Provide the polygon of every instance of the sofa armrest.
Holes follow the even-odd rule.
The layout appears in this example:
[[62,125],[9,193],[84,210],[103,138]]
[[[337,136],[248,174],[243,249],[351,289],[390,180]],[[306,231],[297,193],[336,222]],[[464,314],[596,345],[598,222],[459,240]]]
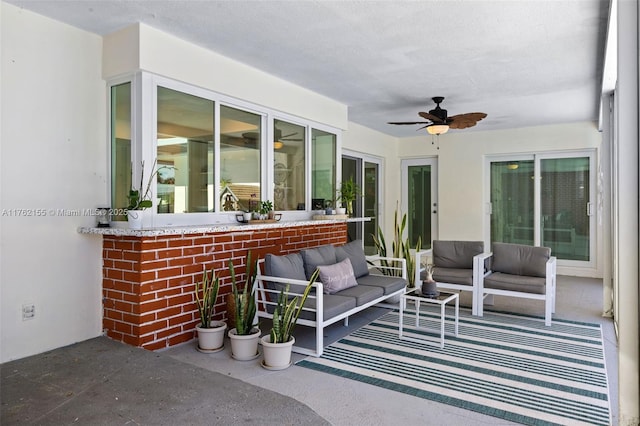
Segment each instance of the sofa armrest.
[[406,259],[402,258],[387,257],[383,257],[378,255],[372,255],[370,256],[366,256],[367,262],[372,265],[376,268],[380,270],[384,275],[395,276],[399,276],[406,280],[407,280],[407,272]]

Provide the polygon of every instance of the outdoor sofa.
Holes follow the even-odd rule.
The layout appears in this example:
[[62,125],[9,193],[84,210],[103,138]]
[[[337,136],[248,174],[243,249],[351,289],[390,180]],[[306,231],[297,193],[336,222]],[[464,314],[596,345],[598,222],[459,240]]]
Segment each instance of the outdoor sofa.
[[316,268],[320,270],[319,278],[314,284],[297,324],[315,328],[315,350],[294,345],[293,351],[318,357],[323,353],[323,329],[328,326],[341,320],[348,326],[348,317],[381,302],[398,302],[402,294],[406,291],[407,281],[406,261],[402,258],[385,258],[378,256],[365,256],[361,240],[356,240],[341,246],[326,245],[280,256],[268,254],[258,262],[258,270],[256,280],[256,292],[257,314],[259,318],[272,318],[278,295],[288,284],[290,297],[303,292]]

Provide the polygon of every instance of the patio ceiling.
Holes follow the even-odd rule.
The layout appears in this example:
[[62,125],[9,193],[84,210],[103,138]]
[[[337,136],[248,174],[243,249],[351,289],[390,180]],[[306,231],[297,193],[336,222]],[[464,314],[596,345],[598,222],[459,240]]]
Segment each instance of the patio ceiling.
[[457,131],[490,130],[582,121],[597,121],[609,0],[543,0],[313,1],[65,1],[9,0],[10,3],[97,34],[104,35],[137,22],[141,22],[344,103],[349,106],[349,120],[393,136],[402,137],[415,136],[418,126],[391,126],[387,121],[422,121],[417,112],[434,108],[431,96],[446,96],[442,105],[451,115],[479,111],[489,115],[474,128]]

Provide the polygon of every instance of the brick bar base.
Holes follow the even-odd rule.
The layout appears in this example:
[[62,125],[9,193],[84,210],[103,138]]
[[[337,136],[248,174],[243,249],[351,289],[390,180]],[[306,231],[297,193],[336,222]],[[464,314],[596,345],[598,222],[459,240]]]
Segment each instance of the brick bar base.
[[172,346],[195,338],[195,327],[199,320],[194,294],[195,283],[202,279],[203,268],[214,269],[219,277],[221,287],[216,308],[216,319],[226,319],[226,294],[231,293],[231,281],[228,268],[229,260],[233,262],[237,277],[241,283],[245,278],[247,252],[262,259],[267,253],[286,254],[306,248],[328,244],[339,245],[347,242],[347,223],[333,223],[308,226],[290,226],[253,230],[185,235],[142,237],[103,235],[103,300],[104,306],[103,327],[106,334],[113,339],[150,350],[155,350]]

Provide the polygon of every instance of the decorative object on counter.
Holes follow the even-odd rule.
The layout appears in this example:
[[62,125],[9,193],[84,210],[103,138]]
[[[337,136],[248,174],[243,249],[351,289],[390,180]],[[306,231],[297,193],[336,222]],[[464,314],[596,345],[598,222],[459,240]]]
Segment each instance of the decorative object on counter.
[[325,215],[334,215],[335,213],[335,211],[332,204],[333,202],[333,200],[326,200],[325,203]]
[[98,207],[96,210],[96,215],[97,227],[102,228],[107,228],[111,226],[111,207]]
[[254,282],[257,272],[257,259],[252,261],[251,256],[251,252],[248,252],[246,260],[246,278],[242,290],[239,290],[234,267],[231,259],[229,262],[229,267],[232,284],[232,303],[235,308],[235,327],[229,331],[229,337],[231,341],[231,355],[234,359],[243,361],[254,359],[259,355],[258,350],[258,345],[261,332],[256,321],[256,308]]
[[308,296],[319,273],[319,269],[316,269],[312,275],[302,295],[298,294],[294,297],[289,293],[289,283],[280,292],[272,320],[272,327],[269,335],[266,335],[261,338],[264,359],[262,365],[264,368],[272,370],[279,370],[287,368],[291,365],[291,360],[292,348],[295,342],[293,331]]
[[[164,165],[157,168],[157,159],[155,159],[146,186],[144,184],[145,162],[141,161],[140,183],[138,187],[132,187],[129,192],[128,197],[127,217],[129,222],[130,228],[135,229],[141,229],[143,216],[142,211],[153,206],[151,188],[154,178],[156,179],[160,170],[169,169],[178,170],[173,166],[168,166]],[[133,183],[133,174],[131,180]],[[133,166],[132,168],[132,175],[133,173]]]
[[[416,285],[415,280],[415,270],[416,266],[415,258],[412,253],[411,243],[408,236],[404,241],[402,238],[407,222],[407,217],[406,213],[402,215],[402,219],[398,223],[399,209],[397,205],[394,215],[394,239],[392,243],[392,253],[388,254],[387,247],[383,232],[380,226],[378,226],[377,233],[372,235],[377,254],[383,257],[401,258],[402,256],[406,261],[406,265],[408,277],[408,286],[413,287]],[[421,237],[418,237],[415,248],[415,252],[421,251]],[[398,270],[386,270],[385,275],[392,274],[399,274]],[[392,265],[384,265],[387,266],[394,266]]]
[[261,202],[259,213],[260,213],[260,219],[263,220],[269,219],[273,219],[273,217],[268,217],[273,214],[273,204],[270,200],[266,200]]
[[202,280],[195,285],[195,298],[198,306],[198,310],[200,317],[200,323],[196,327],[198,338],[198,350],[202,352],[209,353],[216,352],[222,350],[224,346],[224,337],[227,326],[223,321],[214,321],[215,307],[219,290],[219,277],[217,277],[213,268],[209,274],[205,266],[203,273]]
[[350,218],[353,214],[353,203],[358,197],[362,197],[362,192],[360,186],[354,182],[352,177],[348,180],[342,182],[338,191],[337,201],[341,201],[343,206],[346,208],[346,213]]
[[423,296],[432,298],[438,296],[437,285],[436,281],[434,280],[432,275],[433,273],[434,265],[429,263],[426,267],[425,272],[426,276],[421,285],[421,292]]

